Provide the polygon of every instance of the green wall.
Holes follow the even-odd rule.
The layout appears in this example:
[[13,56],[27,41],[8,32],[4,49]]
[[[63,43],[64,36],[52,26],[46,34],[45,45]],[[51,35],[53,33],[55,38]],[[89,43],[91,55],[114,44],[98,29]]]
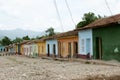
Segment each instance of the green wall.
[[[92,58],[96,59],[96,53],[97,55],[96,51],[97,53],[96,48],[96,37],[100,37],[102,41],[102,59],[105,60],[110,60],[114,59],[120,61],[120,30],[120,25],[113,25],[109,26],[101,28],[97,28],[93,29],[93,55],[94,57]],[[117,47],[119,52],[115,53],[117,52],[113,52],[115,51],[115,47],[116,49]]]

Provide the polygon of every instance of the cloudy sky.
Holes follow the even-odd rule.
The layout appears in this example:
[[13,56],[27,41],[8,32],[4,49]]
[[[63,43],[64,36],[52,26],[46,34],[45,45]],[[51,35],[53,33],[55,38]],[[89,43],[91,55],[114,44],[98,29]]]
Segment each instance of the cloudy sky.
[[[53,27],[54,27],[56,31],[62,32],[63,31],[60,25],[53,0],[0,0],[0,29],[3,30],[9,30],[19,28],[27,30],[29,29],[30,30],[39,31],[43,31],[52,26]],[[103,16],[104,15],[109,16],[111,15],[105,3],[105,0],[67,0],[73,16],[73,20],[74,20],[76,24],[80,21],[84,13],[90,12],[94,12],[96,15],[99,14]],[[73,24],[69,13],[65,3],[65,0],[56,0],[60,15],[62,20],[64,31],[66,31],[71,30],[75,28],[74,24]],[[110,8],[112,12],[113,15],[116,14],[120,13],[120,0],[107,0]]]

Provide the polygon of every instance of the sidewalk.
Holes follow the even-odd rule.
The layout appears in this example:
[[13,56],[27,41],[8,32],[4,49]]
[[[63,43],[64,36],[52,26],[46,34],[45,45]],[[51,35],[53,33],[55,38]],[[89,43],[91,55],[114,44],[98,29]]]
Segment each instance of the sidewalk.
[[91,64],[98,65],[102,65],[115,66],[119,66],[120,68],[120,62],[112,60],[113,61],[109,61],[97,60],[91,60],[93,59],[90,60],[77,58],[58,58],[46,57],[42,57],[42,59],[54,60],[61,61],[75,62],[78,62],[86,64]]

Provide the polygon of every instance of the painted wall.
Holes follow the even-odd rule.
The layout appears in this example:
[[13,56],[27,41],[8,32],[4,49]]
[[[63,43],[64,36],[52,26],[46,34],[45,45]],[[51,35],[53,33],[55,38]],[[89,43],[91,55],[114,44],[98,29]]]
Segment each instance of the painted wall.
[[38,54],[38,45],[36,44],[30,44],[32,48],[32,56],[34,54]]
[[23,54],[27,56],[31,55],[30,54],[29,49],[29,45],[25,44],[24,43],[23,50]]
[[13,54],[14,53],[14,49],[13,46],[11,46],[8,51],[10,51],[8,52]]
[[[74,43],[77,42],[78,44],[78,37],[76,36],[70,36],[72,37],[59,38],[58,40],[58,44],[59,48],[58,51],[61,57],[76,57],[77,55],[76,51],[75,53],[75,48]],[[68,46],[70,42],[71,46],[71,50],[69,51],[69,46]],[[71,51],[71,55],[69,52]],[[77,51],[78,53],[78,50]]]
[[50,54],[53,54],[53,46],[55,43],[56,49],[56,53],[58,56],[58,44],[57,40],[46,40],[46,53],[48,53],[48,49],[47,45],[49,44],[50,48]]
[[38,47],[38,52],[39,56],[45,56],[46,54],[46,43],[44,42],[39,42],[37,43]]
[[15,44],[13,46],[14,50],[13,48],[14,52],[13,50],[14,53],[18,53],[18,46],[19,45]]
[[5,46],[0,46],[0,52],[4,52],[5,50]]
[[22,44],[20,44],[20,52],[22,55],[26,55],[24,53],[24,45]]
[[93,29],[93,40],[94,44],[93,42],[94,46],[93,44],[94,48],[94,57],[96,60],[96,53],[97,55],[96,51],[97,53],[96,48],[96,37],[100,37],[102,41],[102,59],[107,60],[115,59],[120,61],[120,25],[112,25],[107,27],[101,28]]
[[24,54],[27,56],[32,56],[36,54],[38,54],[38,45],[35,43],[31,43],[33,44],[24,44]]
[[83,30],[79,31],[78,36],[79,34],[79,54],[82,55],[87,55],[89,52],[92,57],[93,54],[93,49],[92,45],[93,47],[92,43],[93,44],[92,40],[93,42],[92,35],[92,29],[86,29],[88,30]]

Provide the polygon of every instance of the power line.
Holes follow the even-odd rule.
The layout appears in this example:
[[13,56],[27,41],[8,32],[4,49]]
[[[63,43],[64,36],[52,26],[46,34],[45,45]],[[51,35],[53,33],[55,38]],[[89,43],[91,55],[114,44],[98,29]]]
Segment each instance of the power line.
[[64,33],[63,24],[60,16],[57,5],[56,0],[52,0],[54,1],[54,3],[56,10],[58,17],[60,24],[62,30]]
[[65,0],[66,5],[70,14],[71,19],[74,25],[76,26],[76,25],[73,18],[71,10],[68,4],[67,0]]
[[105,0],[106,5],[111,15],[113,15],[113,14],[108,4],[107,0]]

